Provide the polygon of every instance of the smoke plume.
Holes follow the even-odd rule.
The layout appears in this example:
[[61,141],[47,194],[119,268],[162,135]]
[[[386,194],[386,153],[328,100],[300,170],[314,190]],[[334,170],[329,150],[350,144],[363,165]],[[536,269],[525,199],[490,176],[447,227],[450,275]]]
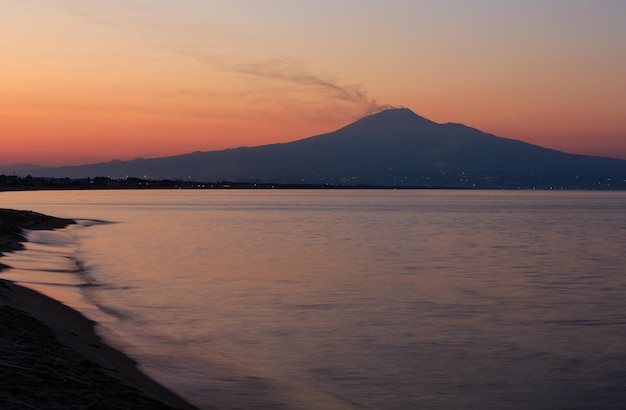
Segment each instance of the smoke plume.
[[262,61],[236,64],[221,64],[224,69],[241,74],[262,78],[283,81],[298,86],[302,86],[320,92],[328,98],[353,103],[359,107],[362,115],[369,115],[386,109],[395,108],[388,104],[380,104],[375,100],[369,98],[367,92],[359,85],[350,85],[342,84],[338,81],[333,79],[326,79],[318,75],[309,72],[294,61],[274,59]]

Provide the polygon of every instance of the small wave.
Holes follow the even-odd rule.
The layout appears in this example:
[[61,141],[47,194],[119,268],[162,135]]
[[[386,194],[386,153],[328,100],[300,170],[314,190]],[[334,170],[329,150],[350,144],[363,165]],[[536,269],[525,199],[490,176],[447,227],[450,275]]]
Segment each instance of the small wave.
[[118,222],[101,220],[91,219],[74,219],[74,220],[79,226],[83,227],[87,227],[101,225],[114,224]]
[[76,286],[75,287],[83,285],[87,283],[78,276],[64,272],[57,272],[36,270],[12,269],[3,270],[0,276],[4,279],[22,283],[33,283],[49,285]]
[[554,325],[567,326],[586,326],[590,327],[601,326],[617,326],[626,325],[626,321],[622,320],[609,320],[587,319],[569,319],[567,320],[558,320],[546,321],[545,323]]
[[54,283],[46,281],[24,280],[19,280],[18,283],[23,284],[41,285],[55,287],[69,287],[73,288],[80,287],[87,285],[88,284],[80,284],[62,283],[54,282]]
[[34,271],[41,272],[45,272],[63,274],[71,274],[73,275],[83,273],[86,271],[82,269],[57,269],[51,268],[33,269],[29,269],[15,268],[15,266],[11,266],[7,265],[8,266],[15,269],[20,270]]
[[44,246],[49,246],[53,248],[59,249],[73,247],[76,243],[76,239],[72,233],[68,230],[26,230],[24,231],[28,241],[25,245],[34,244]]
[[95,305],[99,310],[108,315],[116,318],[124,320],[129,318],[129,316],[121,311],[101,304],[96,303]]
[[105,285],[99,284],[103,289],[108,290],[117,290],[115,291],[124,290],[130,290],[135,288],[131,286],[107,285]]
[[2,262],[6,265],[14,269],[28,271],[62,273],[83,275],[87,273],[88,269],[84,262],[73,256],[43,253],[35,251],[24,251],[9,256]]

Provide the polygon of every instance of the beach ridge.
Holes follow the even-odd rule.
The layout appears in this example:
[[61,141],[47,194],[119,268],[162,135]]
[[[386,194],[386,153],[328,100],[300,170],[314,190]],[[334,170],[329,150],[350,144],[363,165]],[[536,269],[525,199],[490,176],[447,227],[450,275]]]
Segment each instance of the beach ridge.
[[[0,279],[0,353],[3,358],[0,364],[0,407],[6,409],[40,408],[47,409],[190,409],[196,408],[138,370],[134,361],[119,351],[105,344],[94,330],[95,323],[73,309],[53,299],[7,280]],[[69,219],[57,218],[30,211],[0,209],[0,254],[22,249],[25,239],[23,230],[58,229],[76,222]],[[0,271],[5,267],[0,262]]]

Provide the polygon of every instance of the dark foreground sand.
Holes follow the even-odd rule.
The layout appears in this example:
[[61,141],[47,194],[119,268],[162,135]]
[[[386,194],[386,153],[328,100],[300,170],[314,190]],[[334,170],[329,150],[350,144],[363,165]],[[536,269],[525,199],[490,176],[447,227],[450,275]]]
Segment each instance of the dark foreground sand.
[[[94,323],[76,311],[54,300],[31,290],[0,279],[0,409],[194,409],[191,405],[138,371],[134,362],[125,355],[103,343],[94,331]],[[54,229],[64,227],[74,222],[70,220],[55,218],[32,212],[0,209],[0,252],[14,251],[22,248],[22,229]]]

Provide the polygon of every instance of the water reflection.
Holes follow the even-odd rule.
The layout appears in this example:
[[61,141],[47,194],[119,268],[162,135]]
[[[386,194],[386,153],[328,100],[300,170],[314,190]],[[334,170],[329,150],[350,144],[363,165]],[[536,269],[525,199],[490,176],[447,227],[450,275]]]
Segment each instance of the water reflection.
[[248,192],[216,193],[129,192],[118,194],[85,194],[89,207],[68,196],[62,211],[120,222],[81,230],[78,258],[87,261],[87,273],[102,286],[84,289],[88,300],[116,316],[115,329],[146,370],[193,400],[241,409],[253,403],[258,407],[319,408],[356,406],[390,409],[421,408],[620,408],[626,400],[626,326],[623,313],[626,309],[623,242],[626,232],[626,197],[619,193],[370,192]]

